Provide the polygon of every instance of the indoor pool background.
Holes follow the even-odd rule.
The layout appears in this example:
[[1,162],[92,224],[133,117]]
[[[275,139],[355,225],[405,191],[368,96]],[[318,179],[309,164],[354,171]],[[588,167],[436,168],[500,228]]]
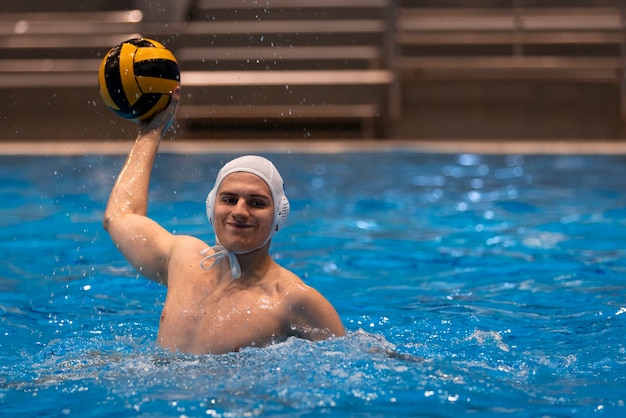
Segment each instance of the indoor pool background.
[[[119,255],[100,225],[105,202],[125,156],[35,157],[0,156],[0,413],[4,416],[153,416],[157,417],[322,416],[388,417],[393,416],[455,417],[469,412],[481,416],[622,416],[626,411],[626,207],[624,156],[457,155],[385,152],[373,153],[268,155],[283,174],[293,210],[286,227],[275,236],[271,250],[277,261],[301,276],[334,303],[348,330],[347,337],[315,344],[295,339],[270,347],[217,356],[168,354],[154,346],[165,289],[138,276]],[[204,211],[204,199],[221,164],[235,155],[162,155],[158,158],[151,189],[150,215],[175,232],[213,239]]]

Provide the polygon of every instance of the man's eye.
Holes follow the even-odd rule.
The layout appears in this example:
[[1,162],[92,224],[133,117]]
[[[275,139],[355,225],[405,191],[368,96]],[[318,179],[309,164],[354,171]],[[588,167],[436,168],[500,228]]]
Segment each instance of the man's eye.
[[250,205],[253,207],[260,208],[267,206],[266,202],[262,200],[253,200]]

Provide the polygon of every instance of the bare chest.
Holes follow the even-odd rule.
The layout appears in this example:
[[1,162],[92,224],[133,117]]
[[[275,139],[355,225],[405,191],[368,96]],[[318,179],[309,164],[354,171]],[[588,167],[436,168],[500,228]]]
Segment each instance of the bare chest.
[[238,286],[217,289],[198,286],[183,286],[183,287],[170,289],[162,312],[159,333],[159,342],[164,346],[182,351],[201,353],[207,352],[218,353],[231,351],[248,346],[264,346],[286,338],[288,331],[287,319],[283,313],[285,309],[282,297],[261,287],[246,288]]

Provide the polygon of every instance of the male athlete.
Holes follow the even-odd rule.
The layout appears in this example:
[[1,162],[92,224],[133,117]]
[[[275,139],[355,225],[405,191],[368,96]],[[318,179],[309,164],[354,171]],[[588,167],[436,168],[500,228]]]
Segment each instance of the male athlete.
[[104,216],[104,226],[122,254],[143,276],[167,286],[167,294],[160,320],[158,344],[172,351],[200,354],[210,353],[217,354],[236,351],[244,347],[261,347],[282,341],[293,336],[315,341],[345,335],[344,327],[332,305],[316,290],[306,285],[296,275],[277,264],[268,254],[272,235],[281,227],[289,212],[289,203],[284,193],[282,177],[270,161],[258,156],[244,156],[227,163],[218,174],[216,182],[206,201],[207,214],[216,234],[216,246],[211,246],[196,237],[173,235],[147,216],[148,192],[152,168],[162,136],[172,123],[180,97],[181,88],[177,87],[167,108],[150,121],[140,124],[137,138],[111,192]]

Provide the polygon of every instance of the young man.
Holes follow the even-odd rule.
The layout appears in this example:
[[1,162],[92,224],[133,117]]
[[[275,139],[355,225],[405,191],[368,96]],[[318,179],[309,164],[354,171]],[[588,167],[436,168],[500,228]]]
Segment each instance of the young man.
[[225,165],[219,173],[214,187],[207,199],[207,213],[216,233],[217,246],[211,247],[196,237],[173,235],[147,216],[148,192],[151,172],[161,138],[172,123],[181,93],[178,87],[173,93],[170,105],[153,119],[139,126],[139,134],[112,190],[104,216],[104,226],[123,255],[145,277],[166,285],[168,290],[160,321],[157,343],[170,350],[196,354],[228,352],[251,346],[262,347],[294,336],[314,340],[345,335],[344,328],[334,308],[319,292],[303,283],[298,277],[273,261],[269,255],[270,238],[281,226],[289,211],[289,204],[284,194],[282,179],[271,162],[261,157],[249,156],[236,159]]

